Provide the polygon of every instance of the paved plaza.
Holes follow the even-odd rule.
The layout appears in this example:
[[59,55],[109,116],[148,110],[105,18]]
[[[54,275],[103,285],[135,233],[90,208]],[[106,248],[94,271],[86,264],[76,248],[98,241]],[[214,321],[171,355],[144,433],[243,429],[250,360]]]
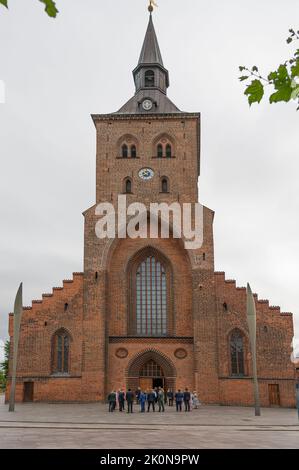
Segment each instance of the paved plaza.
[[272,408],[262,409],[262,417],[255,417],[252,408],[214,406],[203,406],[189,413],[176,413],[175,408],[166,407],[166,413],[139,413],[139,407],[135,406],[135,412],[131,415],[117,411],[108,414],[106,405],[99,404],[17,404],[15,413],[8,413],[8,407],[4,403],[4,397],[0,396],[0,449],[25,448],[35,449],[52,448],[108,449],[119,448],[173,449],[178,448],[187,449],[236,448],[240,449],[265,448],[299,448],[299,428],[297,411],[293,409]]

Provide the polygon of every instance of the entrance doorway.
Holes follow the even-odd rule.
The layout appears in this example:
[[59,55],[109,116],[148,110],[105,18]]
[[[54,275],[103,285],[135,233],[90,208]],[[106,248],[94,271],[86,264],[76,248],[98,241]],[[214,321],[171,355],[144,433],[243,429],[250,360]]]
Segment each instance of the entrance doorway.
[[142,367],[140,371],[140,379],[139,377],[140,388],[143,390],[147,390],[152,389],[156,387],[164,387],[165,380],[164,377],[164,373],[162,367],[156,362],[152,359],[148,360]]
[[153,388],[159,387],[164,388],[165,379],[161,378],[153,378]]
[[269,400],[270,406],[280,406],[280,396],[279,385],[277,384],[270,384],[268,385],[269,395]]
[[163,387],[165,390],[170,389],[175,390],[175,386],[176,370],[171,360],[163,354],[155,350],[148,350],[141,353],[137,354],[130,364],[127,371],[127,387],[135,391],[139,387],[144,391],[150,390],[156,387]]
[[24,382],[23,397],[23,402],[33,402],[34,392],[34,382]]

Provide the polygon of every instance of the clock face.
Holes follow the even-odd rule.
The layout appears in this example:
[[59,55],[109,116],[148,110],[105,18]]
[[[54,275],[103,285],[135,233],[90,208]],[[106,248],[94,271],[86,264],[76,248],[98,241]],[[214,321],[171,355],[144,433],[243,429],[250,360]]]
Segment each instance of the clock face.
[[148,111],[152,109],[153,105],[152,101],[150,99],[146,99],[142,102],[142,106],[144,110]]
[[153,170],[148,168],[144,168],[139,171],[139,176],[142,180],[147,181],[151,180],[152,179],[154,175],[154,171]]

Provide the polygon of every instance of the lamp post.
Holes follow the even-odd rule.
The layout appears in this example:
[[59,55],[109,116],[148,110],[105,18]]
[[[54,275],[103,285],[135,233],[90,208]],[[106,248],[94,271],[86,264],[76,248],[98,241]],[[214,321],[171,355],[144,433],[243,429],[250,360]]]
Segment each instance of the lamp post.
[[13,349],[13,355],[12,376],[10,393],[9,404],[9,412],[15,411],[15,397],[16,381],[17,365],[18,349],[20,328],[22,313],[23,306],[22,295],[22,283],[21,283],[17,292],[14,305],[14,326]]
[[253,374],[254,392],[255,412],[255,416],[261,416],[260,405],[259,391],[258,382],[257,372],[256,349],[256,311],[254,298],[249,283],[247,285],[247,321],[249,330],[250,342],[251,346],[252,364]]

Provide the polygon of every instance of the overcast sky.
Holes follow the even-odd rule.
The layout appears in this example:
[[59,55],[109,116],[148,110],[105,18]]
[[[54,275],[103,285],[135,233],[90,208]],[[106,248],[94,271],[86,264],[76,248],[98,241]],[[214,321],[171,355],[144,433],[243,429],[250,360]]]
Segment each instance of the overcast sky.
[[[0,8],[0,79],[6,84],[6,104],[0,104],[0,290],[0,338],[7,338],[7,313],[13,309],[14,297],[20,281],[24,281],[24,304],[28,305],[71,276],[73,271],[83,271],[83,211],[95,202],[95,130],[89,114],[114,112],[135,93],[131,72],[136,66],[148,21],[147,0],[56,0],[60,12],[56,20],[48,18],[38,0],[10,0],[10,11]],[[270,105],[266,102],[250,109],[243,94],[244,85],[238,82],[238,65],[259,65],[266,73],[288,58],[295,46],[288,46],[285,41],[290,27],[299,28],[299,0],[157,0],[159,7],[153,16],[165,66],[169,69],[171,84],[169,96],[181,110],[202,112],[202,158],[200,183],[200,201],[216,212],[214,225],[216,270],[223,270],[242,287],[248,280],[259,297],[297,315],[297,336],[299,336],[299,190],[299,115],[294,104]]]

